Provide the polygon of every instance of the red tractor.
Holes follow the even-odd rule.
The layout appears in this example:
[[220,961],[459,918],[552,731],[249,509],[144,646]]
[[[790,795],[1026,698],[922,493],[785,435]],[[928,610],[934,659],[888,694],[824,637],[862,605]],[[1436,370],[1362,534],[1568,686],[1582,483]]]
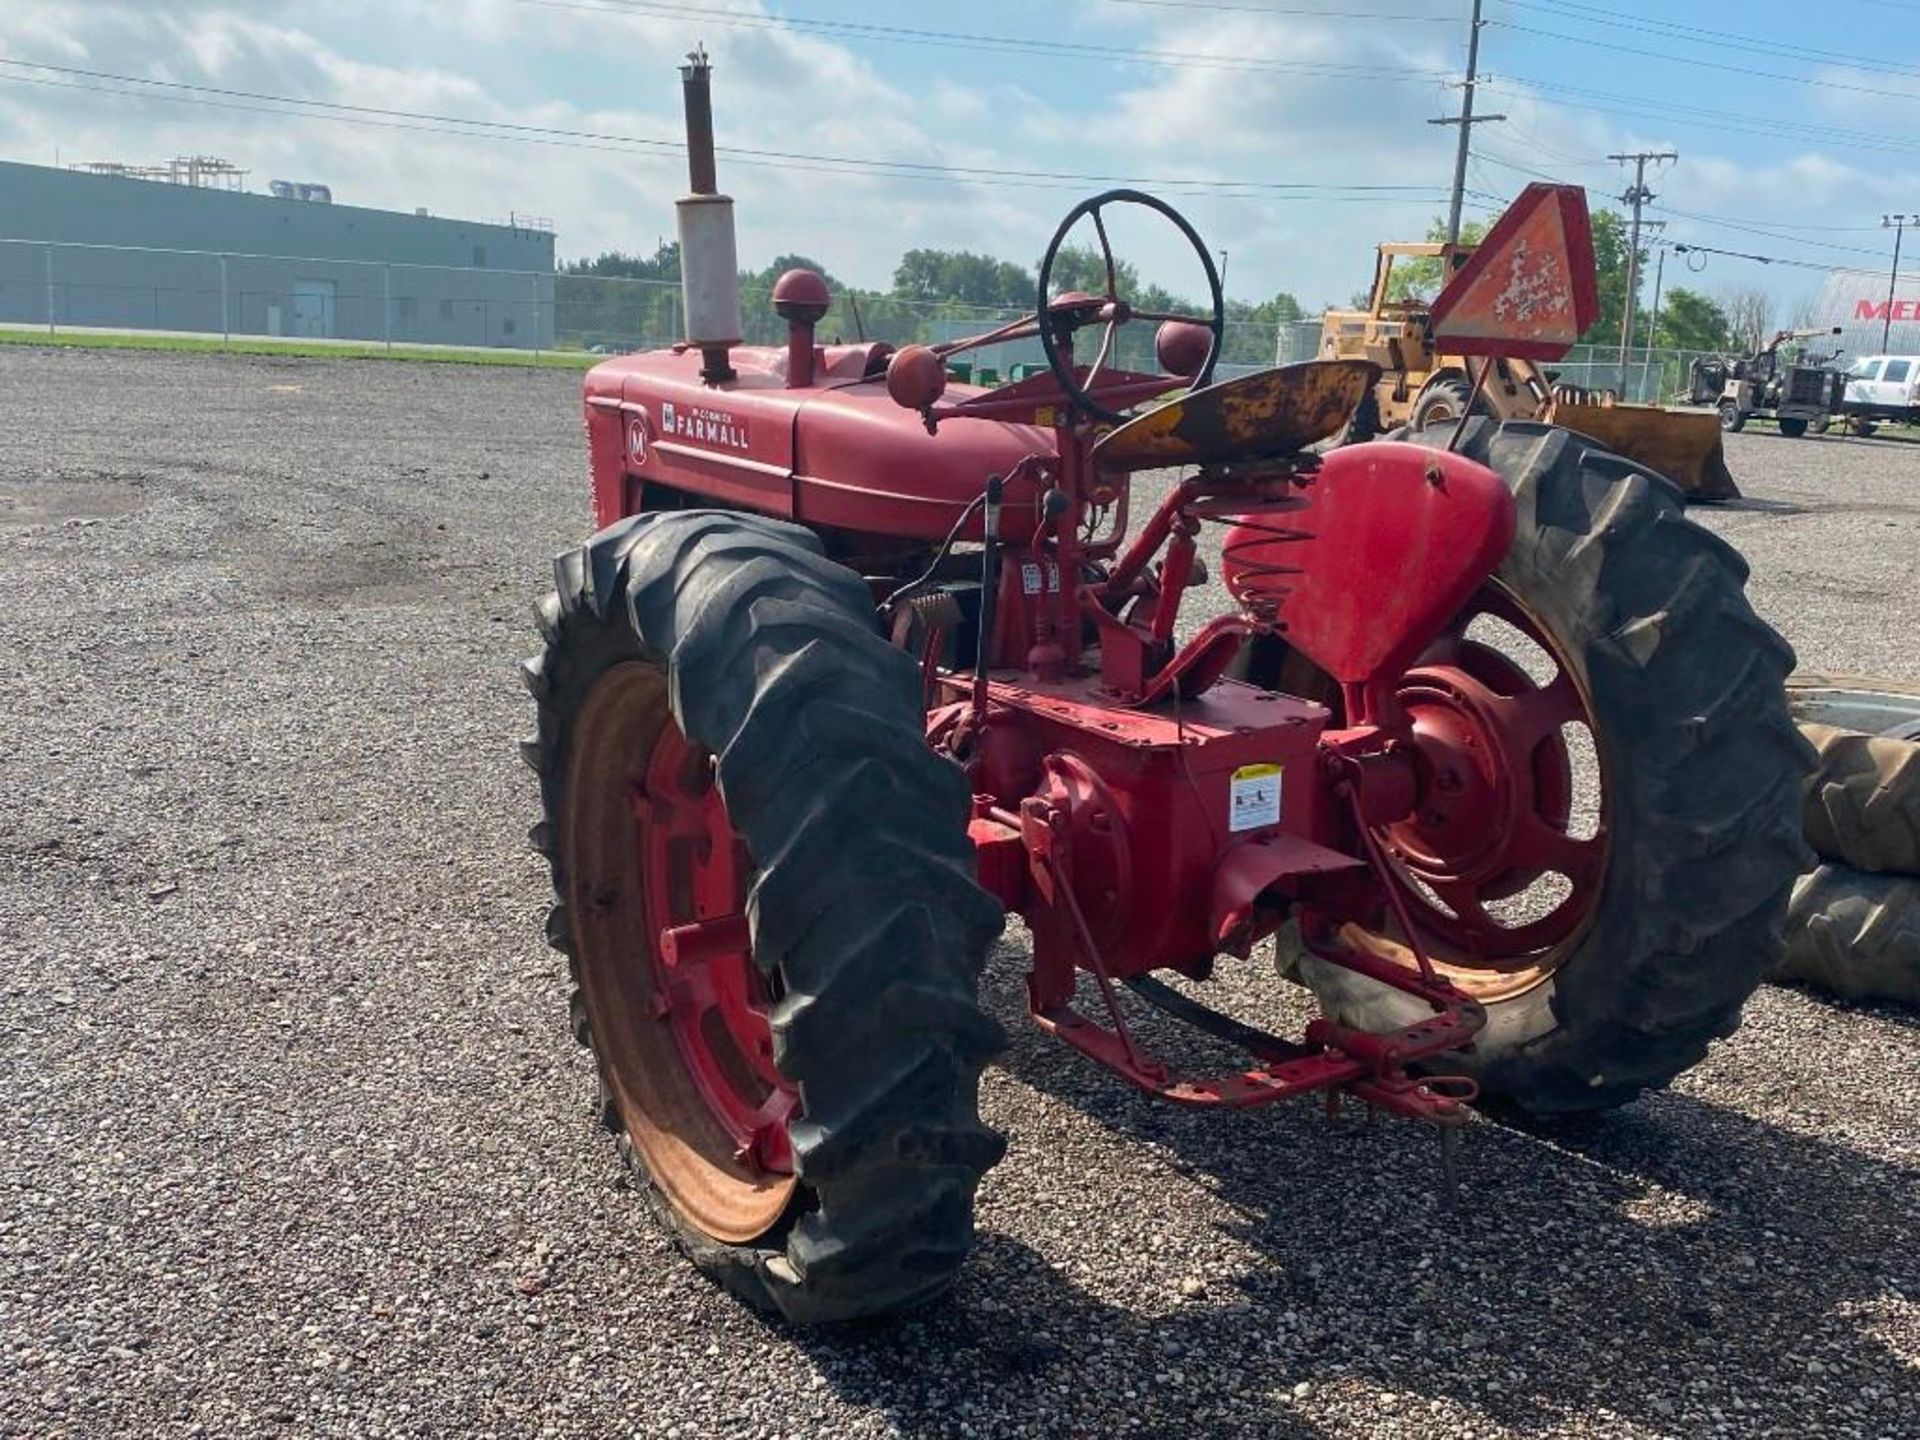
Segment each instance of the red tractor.
[[[1788,886],[1802,864],[1798,794],[1805,758],[1782,696],[1792,653],[1746,603],[1739,555],[1686,517],[1671,485],[1575,434],[1540,424],[1484,422],[1318,453],[1378,377],[1365,361],[1312,362],[1211,385],[1224,307],[1208,248],[1172,208],[1136,191],[1111,191],[1074,207],[1041,262],[1035,314],[986,336],[937,347],[816,343],[830,297],[819,275],[793,270],[774,290],[788,345],[742,347],[729,202],[715,192],[704,58],[685,73],[695,185],[680,207],[689,343],[600,364],[584,384],[596,536],[558,559],[541,654],[528,663],[544,815],[532,834],[555,880],[549,938],[572,962],[572,1026],[598,1057],[603,1116],[696,1265],[751,1302],[799,1321],[846,1318],[917,1304],[951,1282],[971,1246],[975,1185],[1005,1146],[978,1116],[978,1077],[1004,1038],[976,994],[985,956],[1011,910],[1031,932],[1028,1004],[1038,1026],[1141,1089],[1183,1105],[1241,1108],[1320,1093],[1451,1128],[1481,1094],[1541,1113],[1609,1108],[1671,1080],[1729,1031],[1779,941]],[[1550,348],[1552,327],[1584,329],[1580,192],[1549,191],[1456,282],[1491,343]],[[1204,315],[1142,314],[1109,281],[1104,294],[1054,293],[1065,237],[1123,206],[1158,212],[1191,243],[1211,292]],[[1204,981],[1271,939],[1321,1010],[1297,1040],[1265,1032],[1206,1005]],[[1126,1016],[1143,1001],[1237,1045],[1245,1061],[1221,1074],[1183,1074],[1146,1047]],[[1047,369],[997,389],[946,383],[948,356],[1015,336],[1040,340]],[[1227,613],[1183,627],[1181,603],[1208,584],[1199,550],[1215,526]],[[1116,367],[1116,332],[1135,320],[1157,324],[1158,373]],[[1139,471],[1182,469],[1131,537],[1128,507]]]

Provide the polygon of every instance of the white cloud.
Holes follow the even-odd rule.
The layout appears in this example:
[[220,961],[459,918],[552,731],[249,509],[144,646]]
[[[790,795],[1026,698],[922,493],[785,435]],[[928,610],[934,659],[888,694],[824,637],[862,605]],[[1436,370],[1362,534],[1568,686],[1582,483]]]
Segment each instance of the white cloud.
[[[1453,131],[1424,124],[1457,102],[1433,77],[1459,64],[1447,28],[1184,12],[1086,1],[1035,33],[1216,57],[1181,69],[1060,59],[1044,96],[1006,79],[992,55],[961,49],[935,51],[945,72],[916,87],[899,79],[897,46],[857,50],[826,36],[776,28],[712,28],[719,138],[732,149],[866,157],[919,164],[1273,184],[1421,186],[1418,198],[1306,199],[1280,193],[1179,195],[1175,201],[1231,260],[1232,291],[1251,298],[1289,287],[1310,305],[1343,298],[1366,280],[1374,242],[1424,230],[1450,177]],[[681,128],[676,67],[695,24],[654,14],[492,0],[178,1],[135,5],[76,0],[10,0],[0,55],[236,89],[608,134],[676,139]],[[650,246],[672,227],[671,202],[685,183],[678,154],[470,138],[12,82],[0,84],[0,155],[157,161],[177,152],[224,153],[256,174],[330,181],[340,201],[490,218],[512,211],[553,216],[564,255]],[[782,252],[810,253],[850,280],[883,285],[899,252],[917,245],[964,247],[1031,262],[1081,187],[956,184],[723,154],[722,185],[738,197],[742,259],[753,265]],[[1597,203],[1622,185],[1607,151],[1674,143],[1685,159],[1656,186],[1671,208],[1789,223],[1898,205],[1898,167],[1784,143],[1764,173],[1733,159],[1713,135],[1665,133],[1576,109],[1523,85],[1502,82],[1485,93],[1510,120],[1478,131],[1473,187],[1513,193],[1534,169],[1589,183]],[[1149,277],[1181,287],[1188,262],[1172,232],[1140,231],[1133,254]],[[1375,76],[1240,68],[1257,55],[1304,67],[1375,66]],[[1823,118],[1846,124],[1857,96],[1823,92]],[[965,10],[952,10],[925,27],[968,29]]]

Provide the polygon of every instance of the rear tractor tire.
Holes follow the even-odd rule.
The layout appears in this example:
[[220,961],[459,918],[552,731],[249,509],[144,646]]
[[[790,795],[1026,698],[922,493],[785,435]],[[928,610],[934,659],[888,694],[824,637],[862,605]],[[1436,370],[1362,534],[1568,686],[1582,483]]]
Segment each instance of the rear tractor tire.
[[977,1004],[978,973],[1003,912],[974,880],[965,775],[926,746],[917,665],[876,633],[867,588],[799,527],[725,512],[689,511],[627,519],[556,560],[557,589],[540,610],[546,648],[523,668],[537,707],[538,734],[523,750],[539,776],[544,817],[531,836],[550,863],[556,897],[547,937],[571,961],[573,1030],[597,1057],[601,1110],[660,1219],[699,1269],[753,1306],[798,1322],[842,1320],[920,1304],[950,1284],[971,1246],[975,1187],[1005,1145],[978,1117],[978,1076],[1005,1036]]
[[[1423,941],[1447,975],[1484,1004],[1490,1018],[1471,1050],[1436,1067],[1473,1074],[1488,1093],[1536,1113],[1605,1109],[1667,1084],[1737,1026],[1743,1003],[1780,954],[1789,888],[1810,857],[1801,837],[1801,786],[1812,756],[1790,718],[1782,685],[1794,656],[1745,600],[1746,565],[1730,546],[1685,517],[1678,490],[1656,475],[1563,428],[1470,420],[1460,450],[1505,477],[1518,503],[1516,538],[1488,587],[1401,682],[1401,698],[1451,781],[1416,815],[1379,831]],[[1309,956],[1298,967],[1330,1016],[1381,1032],[1419,1020],[1426,1012],[1403,995]],[[1527,638],[1530,661],[1505,657],[1477,625],[1497,621]],[[1577,789],[1583,772],[1593,780],[1589,801]]]

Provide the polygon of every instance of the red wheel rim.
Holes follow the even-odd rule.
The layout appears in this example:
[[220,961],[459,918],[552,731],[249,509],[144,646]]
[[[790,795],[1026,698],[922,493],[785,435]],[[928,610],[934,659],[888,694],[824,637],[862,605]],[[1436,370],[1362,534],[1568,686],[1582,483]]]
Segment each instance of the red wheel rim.
[[561,849],[576,966],[596,1054],[620,1121],[657,1187],[693,1227],[728,1244],[752,1241],[772,1230],[786,1211],[796,1186],[788,1125],[800,1109],[798,1091],[775,1067],[768,1015],[777,987],[753,961],[744,908],[753,866],[731,823],[707,753],[689,742],[669,713],[666,676],[653,666],[630,661],[613,667],[595,684],[574,724]]
[[[1399,684],[1398,700],[1411,719],[1421,778],[1421,803],[1414,815],[1379,832],[1396,869],[1415,924],[1449,977],[1482,1000],[1504,998],[1531,987],[1553,971],[1590,925],[1605,875],[1610,835],[1609,786],[1586,688],[1551,635],[1506,589],[1489,583]],[[1525,639],[1518,655],[1470,632],[1481,616],[1503,623]],[[1591,740],[1591,764],[1577,767],[1568,735],[1583,726]],[[1584,769],[1594,770],[1594,792],[1584,796],[1577,783]]]
[[752,960],[744,903],[753,866],[730,822],[708,751],[692,746],[669,715],[655,743],[645,778],[629,792],[637,820],[638,860],[651,921],[649,958],[654,970],[655,1013],[670,1030],[693,1081],[716,1120],[735,1141],[738,1158],[770,1173],[791,1174],[793,1165],[787,1124],[798,1108],[798,1092],[776,1069],[767,1010],[776,998],[767,977]]

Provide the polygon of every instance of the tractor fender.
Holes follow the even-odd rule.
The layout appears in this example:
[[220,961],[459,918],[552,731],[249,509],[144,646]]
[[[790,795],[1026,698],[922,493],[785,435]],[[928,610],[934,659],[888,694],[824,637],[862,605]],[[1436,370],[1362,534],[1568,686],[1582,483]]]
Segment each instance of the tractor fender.
[[1288,643],[1338,681],[1357,685],[1382,674],[1397,674],[1432,641],[1506,555],[1515,531],[1515,501],[1496,472],[1460,454],[1397,441],[1381,441],[1339,448],[1326,455],[1308,491],[1306,509],[1289,516],[1286,532],[1257,516],[1241,520],[1223,545],[1223,577],[1229,592],[1239,597],[1284,577],[1291,586],[1279,612]]

